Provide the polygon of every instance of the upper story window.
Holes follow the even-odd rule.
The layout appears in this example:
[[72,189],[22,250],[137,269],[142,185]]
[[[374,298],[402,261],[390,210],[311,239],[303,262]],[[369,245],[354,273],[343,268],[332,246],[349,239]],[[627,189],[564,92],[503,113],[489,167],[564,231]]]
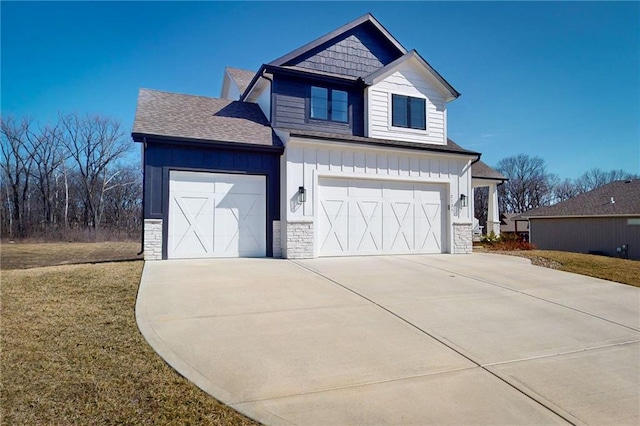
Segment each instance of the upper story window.
[[347,123],[348,121],[348,92],[334,89],[330,89],[313,86],[311,88],[311,99],[310,118],[319,119]]
[[426,130],[426,99],[394,94],[392,96],[392,126],[423,130]]

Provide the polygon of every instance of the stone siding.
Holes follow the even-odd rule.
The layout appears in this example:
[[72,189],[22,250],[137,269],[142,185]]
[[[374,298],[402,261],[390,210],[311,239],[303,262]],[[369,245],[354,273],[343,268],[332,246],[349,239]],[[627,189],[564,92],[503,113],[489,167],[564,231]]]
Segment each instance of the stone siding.
[[144,219],[144,257],[145,261],[150,260],[162,260],[163,221],[160,219]]
[[281,221],[273,221],[273,258],[282,258],[282,254],[281,233]]
[[472,231],[473,227],[471,223],[453,223],[453,248],[452,253],[459,254],[465,254],[472,253]]
[[294,220],[292,221],[287,221],[286,228],[287,248],[286,253],[286,257],[290,259],[306,259],[314,257],[314,225],[312,220]]

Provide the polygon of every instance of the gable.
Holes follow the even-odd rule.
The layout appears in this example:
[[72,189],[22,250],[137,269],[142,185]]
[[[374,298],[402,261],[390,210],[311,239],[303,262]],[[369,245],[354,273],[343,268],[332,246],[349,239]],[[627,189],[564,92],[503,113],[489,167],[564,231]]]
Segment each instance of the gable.
[[353,77],[364,77],[376,71],[395,60],[402,55],[394,45],[375,28],[373,24],[366,22],[328,41],[298,57],[283,64],[285,66],[291,66],[340,75],[345,75]]

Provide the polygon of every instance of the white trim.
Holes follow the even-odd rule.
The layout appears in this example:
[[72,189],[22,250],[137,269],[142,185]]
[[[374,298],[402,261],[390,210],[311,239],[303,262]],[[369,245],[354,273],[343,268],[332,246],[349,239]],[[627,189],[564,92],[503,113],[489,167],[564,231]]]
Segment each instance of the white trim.
[[[414,94],[409,95],[401,92],[388,92],[388,100],[387,98],[388,106],[388,130],[393,130],[394,132],[401,133],[421,135],[429,135],[429,114],[428,112],[429,100],[425,95],[417,96]],[[392,96],[394,95],[405,96],[409,98],[423,99],[425,102],[425,130],[408,127],[400,127],[392,125],[393,111],[393,107]]]
[[[390,146],[366,145],[366,142],[359,143],[318,139],[308,138],[310,137],[301,138],[289,135],[289,144],[310,145],[321,145],[324,149],[328,146],[338,146],[347,147],[353,150],[367,151],[396,152],[411,152],[413,156],[429,156],[454,159],[458,160],[462,158],[472,159],[476,159],[478,155],[463,153],[443,152],[422,150],[415,148],[396,146]],[[431,144],[425,144],[426,147]],[[379,141],[384,142],[384,140]]]

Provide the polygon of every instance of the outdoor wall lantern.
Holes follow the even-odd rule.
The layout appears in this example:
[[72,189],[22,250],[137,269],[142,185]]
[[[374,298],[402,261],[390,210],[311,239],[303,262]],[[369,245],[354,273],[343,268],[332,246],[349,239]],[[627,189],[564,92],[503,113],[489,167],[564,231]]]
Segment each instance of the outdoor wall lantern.
[[463,207],[467,207],[467,196],[465,194],[461,194],[460,197],[460,206]]
[[298,199],[300,203],[302,203],[306,202],[306,191],[304,187],[302,186],[300,186],[298,190]]

